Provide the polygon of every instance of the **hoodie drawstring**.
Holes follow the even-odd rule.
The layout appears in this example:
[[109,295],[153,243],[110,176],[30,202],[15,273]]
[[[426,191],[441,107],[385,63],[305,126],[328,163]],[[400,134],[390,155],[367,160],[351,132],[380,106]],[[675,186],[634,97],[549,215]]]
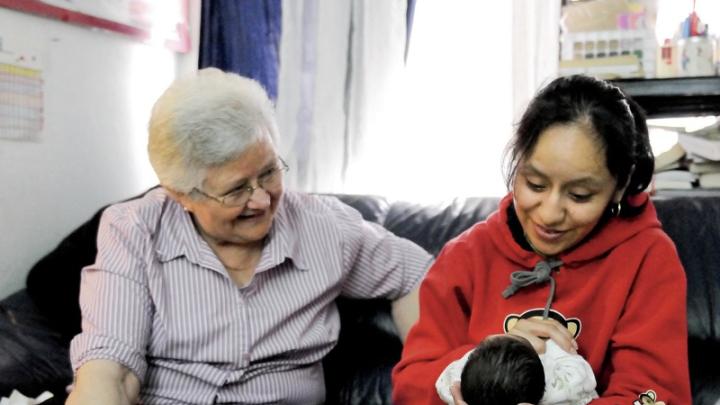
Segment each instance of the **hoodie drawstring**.
[[510,279],[511,283],[502,293],[503,298],[507,298],[515,294],[520,289],[535,284],[539,284],[550,281],[550,291],[543,313],[543,319],[547,319],[552,301],[554,297],[555,289],[555,281],[551,274],[553,269],[559,267],[563,264],[561,260],[542,260],[537,263],[532,271],[523,270],[515,271],[510,275]]

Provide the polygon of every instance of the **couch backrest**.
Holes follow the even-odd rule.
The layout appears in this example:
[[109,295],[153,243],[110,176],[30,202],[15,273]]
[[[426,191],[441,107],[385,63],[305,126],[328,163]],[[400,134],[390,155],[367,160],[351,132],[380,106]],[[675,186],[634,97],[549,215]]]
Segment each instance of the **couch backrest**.
[[720,341],[720,197],[675,197],[655,199],[655,203],[659,217],[664,229],[673,240],[676,246],[688,278],[688,316],[689,336],[701,340]]
[[686,197],[656,198],[655,203],[663,228],[674,241],[686,272],[688,287],[687,309],[689,344],[689,360],[694,404],[716,405],[720,400],[720,370],[715,359],[720,359],[720,197],[708,197]]
[[[675,243],[688,278],[688,311],[689,335],[698,339],[720,341],[720,196],[683,197],[655,197],[653,201],[664,229]],[[499,198],[479,198],[457,199],[446,204],[424,205],[402,202],[388,203],[385,199],[377,197],[341,196],[343,201],[359,209],[366,218],[379,223],[395,234],[412,240],[436,256],[446,243],[476,223],[485,219],[496,210],[499,202]]]

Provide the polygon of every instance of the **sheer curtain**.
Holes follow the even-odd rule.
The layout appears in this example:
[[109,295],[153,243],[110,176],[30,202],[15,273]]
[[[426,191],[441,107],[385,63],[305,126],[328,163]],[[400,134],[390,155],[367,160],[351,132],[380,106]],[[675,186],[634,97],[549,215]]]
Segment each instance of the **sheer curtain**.
[[406,26],[407,0],[306,0],[301,2],[285,0],[283,4],[283,30],[280,53],[279,94],[277,108],[283,151],[293,169],[288,175],[289,185],[297,189],[319,192],[361,192],[352,185],[367,177],[364,168],[373,157],[387,112],[394,106],[391,96],[397,86],[397,76],[402,71],[406,40]]
[[559,23],[561,12],[561,1],[513,0],[512,46],[513,96],[513,115],[517,121],[535,92],[557,76],[559,56]]
[[415,5],[412,35],[405,61],[407,0],[363,1],[337,0],[284,0],[280,57],[279,93],[277,105],[283,152],[293,168],[288,177],[290,187],[316,192],[368,193],[421,202],[429,202],[467,196],[499,196],[506,192],[502,174],[502,155],[518,115],[538,88],[557,72],[559,1],[514,0],[510,2],[480,2],[469,0],[420,1]]
[[[536,91],[557,75],[560,5],[559,1],[515,0],[511,2],[475,2],[458,0],[439,2],[419,2],[417,7],[406,72],[408,80],[406,122],[411,130],[404,132],[405,140],[401,142],[412,163],[412,170],[406,170],[386,187],[384,194],[420,201],[446,200],[454,197],[503,195],[507,191],[503,175],[503,154],[521,113]],[[407,186],[397,190],[399,183]]]

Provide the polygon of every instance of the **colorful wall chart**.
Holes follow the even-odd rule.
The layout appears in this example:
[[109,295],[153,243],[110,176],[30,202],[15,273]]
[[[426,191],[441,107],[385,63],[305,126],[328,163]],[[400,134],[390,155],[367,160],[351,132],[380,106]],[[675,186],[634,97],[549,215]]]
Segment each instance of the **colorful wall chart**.
[[44,117],[44,102],[43,79],[40,57],[31,53],[18,53],[0,49],[0,138],[15,140],[34,140],[38,138],[43,129]]

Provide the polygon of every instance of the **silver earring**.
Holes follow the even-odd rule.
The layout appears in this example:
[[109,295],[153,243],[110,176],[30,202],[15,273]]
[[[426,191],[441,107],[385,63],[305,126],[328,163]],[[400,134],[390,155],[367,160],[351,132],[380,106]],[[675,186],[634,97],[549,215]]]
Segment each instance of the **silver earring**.
[[609,208],[610,215],[614,217],[618,217],[620,214],[622,208],[621,203],[622,202],[615,202],[617,203],[612,203]]

